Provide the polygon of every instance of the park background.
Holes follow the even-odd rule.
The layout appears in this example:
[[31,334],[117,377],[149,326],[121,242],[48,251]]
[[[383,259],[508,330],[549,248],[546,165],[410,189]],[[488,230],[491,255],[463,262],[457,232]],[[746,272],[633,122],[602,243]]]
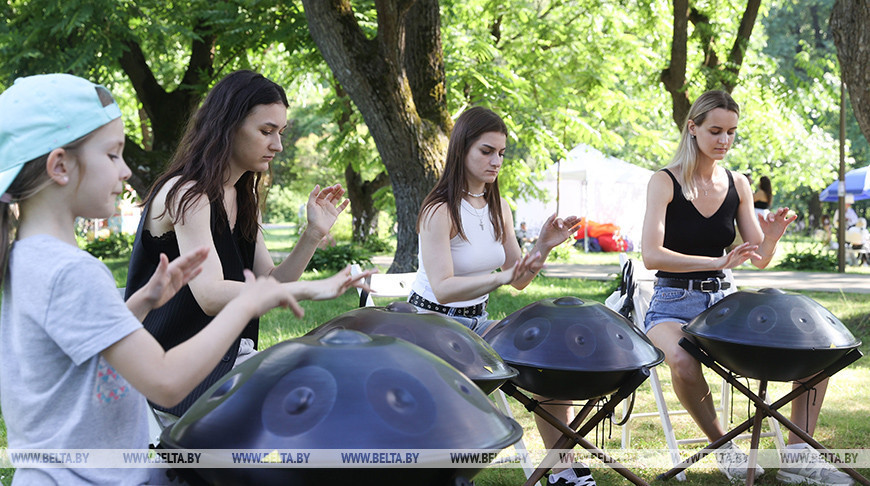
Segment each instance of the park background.
[[[870,16],[866,2],[822,0],[733,1],[543,0],[222,1],[10,0],[0,3],[0,89],[10,85],[16,77],[47,72],[70,72],[109,86],[122,108],[128,138],[124,155],[133,172],[126,207],[131,207],[166,165],[189,114],[215,82],[235,69],[255,69],[285,87],[291,104],[283,151],[274,161],[264,210],[265,222],[272,225],[269,247],[277,259],[291,247],[300,226],[299,209],[314,184],[343,183],[352,204],[334,228],[337,245],[318,252],[306,279],[350,261],[366,263],[379,254],[391,256],[390,271],[409,271],[416,267],[416,237],[412,228],[420,202],[438,177],[453,118],[468,106],[482,104],[503,115],[511,133],[500,181],[503,194],[513,206],[523,199],[556,199],[538,189],[545,173],[580,143],[648,170],[665,165],[678,140],[677,124],[694,98],[707,89],[727,89],[742,106],[740,128],[726,165],[734,171],[772,178],[776,206],[791,206],[801,216],[780,249],[777,267],[833,271],[837,256],[818,242],[816,232],[821,215],[834,213],[835,204],[818,202],[818,193],[837,177],[842,141],[845,169],[867,166],[870,151],[865,134],[870,133],[870,59],[866,59]],[[866,396],[852,396],[870,383],[863,359],[844,399],[826,404],[842,421],[824,423],[822,442],[833,448],[867,447]],[[504,289],[494,294],[497,318],[537,299],[570,294],[602,302],[613,287],[599,283],[542,278],[531,291],[515,295]],[[264,326],[264,345],[295,337],[356,304],[350,294],[334,306],[306,303],[307,319],[298,323],[279,311],[269,315],[273,326]],[[81,244],[108,262],[123,286],[129,237],[118,231],[93,231],[105,222],[81,221]],[[869,303],[863,295],[843,293],[811,295],[836,313],[866,343]],[[566,244],[555,252],[555,261],[615,263],[615,255],[588,255]],[[854,204],[860,215],[867,213],[866,200]],[[867,272],[851,265],[847,272]],[[714,474],[698,481],[718,481]]]

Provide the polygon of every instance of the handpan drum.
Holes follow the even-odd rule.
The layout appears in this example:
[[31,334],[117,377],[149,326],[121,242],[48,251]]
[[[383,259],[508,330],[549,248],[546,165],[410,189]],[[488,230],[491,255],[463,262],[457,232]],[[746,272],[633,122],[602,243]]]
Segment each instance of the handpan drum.
[[511,381],[525,390],[553,399],[580,400],[601,397],[615,392],[627,378],[643,367],[649,368],[662,362],[665,356],[624,317],[601,304],[593,302],[587,303],[576,297],[562,297],[557,299],[545,299],[529,305],[511,314],[497,324],[485,337],[505,362],[519,371],[519,375]]
[[766,288],[758,291],[740,291],[727,296],[703,312],[683,327],[713,359],[729,370],[745,377],[772,381],[791,381],[807,378],[822,370],[861,344],[829,310],[806,296],[787,293],[777,289]]
[[432,313],[418,313],[417,308],[406,302],[394,302],[385,307],[364,307],[347,312],[325,323],[308,333],[311,336],[322,336],[334,329],[351,329],[369,334],[390,336],[400,338],[425,349],[446,361],[468,377],[486,394],[491,393],[507,380],[517,375],[517,371],[507,365],[489,344],[472,331],[446,316]]
[[[426,350],[393,337],[367,335],[356,331],[338,329],[319,337],[308,336],[280,343],[250,358],[211,387],[175,424],[162,432],[161,447],[171,449],[208,449],[304,451],[337,450],[503,449],[519,440],[523,432],[519,424],[501,414],[492,403],[469,379]],[[414,468],[325,468],[307,467],[190,469],[211,484],[303,485],[352,483],[367,485],[398,484],[453,485],[472,478],[480,469],[428,469],[425,465]]]

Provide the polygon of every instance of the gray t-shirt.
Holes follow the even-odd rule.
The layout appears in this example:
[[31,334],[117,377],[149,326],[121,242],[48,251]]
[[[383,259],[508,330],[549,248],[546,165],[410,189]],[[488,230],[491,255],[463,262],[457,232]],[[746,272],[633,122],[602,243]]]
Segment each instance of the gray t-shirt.
[[[100,356],[101,351],[143,326],[125,306],[107,266],[86,252],[47,235],[36,235],[14,243],[4,284],[0,322],[0,401],[10,449],[146,449],[148,444],[147,404],[144,398]],[[49,468],[37,469],[18,465],[13,484],[144,484],[148,479],[148,471],[140,469]]]

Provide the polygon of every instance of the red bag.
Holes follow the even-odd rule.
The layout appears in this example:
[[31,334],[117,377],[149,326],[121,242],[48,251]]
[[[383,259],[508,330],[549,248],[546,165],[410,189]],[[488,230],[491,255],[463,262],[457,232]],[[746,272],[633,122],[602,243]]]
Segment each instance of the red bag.
[[620,237],[616,237],[612,234],[608,234],[597,237],[601,247],[602,251],[607,252],[621,252],[626,251],[627,246],[625,241]]

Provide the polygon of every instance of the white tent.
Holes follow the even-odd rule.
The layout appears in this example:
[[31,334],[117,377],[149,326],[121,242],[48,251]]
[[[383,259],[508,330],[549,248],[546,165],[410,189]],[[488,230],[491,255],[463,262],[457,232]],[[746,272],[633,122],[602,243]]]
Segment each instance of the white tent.
[[536,231],[541,227],[548,216],[557,211],[557,171],[559,180],[559,195],[558,216],[576,215],[597,223],[611,223],[620,227],[620,233],[631,241],[637,250],[639,246],[646,203],[646,186],[653,172],[604,154],[586,145],[579,145],[568,153],[566,159],[548,169],[540,187],[547,192],[547,200],[520,200],[515,214],[515,225],[525,221],[531,231]]

